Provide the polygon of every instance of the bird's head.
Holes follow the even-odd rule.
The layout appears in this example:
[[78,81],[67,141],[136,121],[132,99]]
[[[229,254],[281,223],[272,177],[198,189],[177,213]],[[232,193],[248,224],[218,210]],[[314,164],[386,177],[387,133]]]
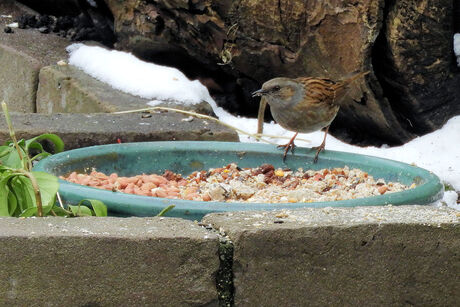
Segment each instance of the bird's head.
[[279,77],[281,78],[275,78],[268,81],[263,84],[262,88],[252,93],[252,97],[261,96],[265,97],[268,103],[272,106],[279,107],[284,107],[296,103],[303,95],[303,86],[297,82],[292,79]]

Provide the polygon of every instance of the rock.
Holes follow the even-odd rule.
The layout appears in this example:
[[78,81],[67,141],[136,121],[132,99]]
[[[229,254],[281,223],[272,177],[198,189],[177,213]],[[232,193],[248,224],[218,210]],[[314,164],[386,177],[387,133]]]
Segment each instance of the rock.
[[[30,30],[16,29],[14,34],[0,33],[0,101],[3,100],[8,103],[10,111],[29,112],[35,112],[35,102],[39,72],[42,67],[52,64],[67,57],[65,48],[69,43],[69,41],[55,36],[43,35],[39,32]],[[14,17],[7,21],[0,17],[0,22],[7,24],[12,22],[12,19],[26,13],[33,14],[33,12],[27,9],[23,9],[19,4],[9,1],[4,2],[0,1],[0,11],[4,14],[10,14]]]
[[50,32],[48,27],[45,26],[43,27],[38,28],[38,31],[41,33],[46,34]]
[[[177,1],[167,1],[152,3],[133,1],[106,0],[115,18],[115,31],[119,38],[118,48],[132,50],[135,54],[152,53],[162,54],[167,52],[178,54],[185,52],[213,71],[232,76],[236,88],[244,94],[235,99],[241,105],[251,105],[256,114],[257,102],[248,95],[265,81],[276,76],[325,76],[337,79],[355,71],[369,70],[371,48],[381,26],[383,0],[362,1],[353,6],[345,4],[332,4],[328,1],[320,2],[289,1],[280,3],[269,1],[195,1],[188,3]],[[375,89],[382,92],[375,77],[371,76],[369,84],[364,82],[355,84],[347,106],[343,108],[338,121],[346,122],[347,135],[359,133],[359,142],[365,138],[363,130],[395,143],[402,138],[407,139],[412,137],[401,128],[386,100],[376,98]]]
[[[63,139],[66,150],[90,146],[117,143],[119,139],[122,143],[136,142],[186,140],[205,141],[239,141],[238,136],[236,132],[226,127],[213,122],[195,118],[193,121],[183,121],[187,116],[171,112],[165,113],[155,113],[148,117],[144,116],[140,113],[125,114],[119,115],[105,113],[87,114],[54,114],[50,115],[33,113],[26,114],[16,113],[11,113],[12,122],[18,139],[29,139],[45,133],[55,133]],[[0,145],[10,139],[8,128],[0,112]]]
[[[109,85],[98,80],[88,75],[72,65],[55,65],[42,68],[40,72],[37,96],[37,112],[49,114],[56,113],[86,113],[109,112],[121,111],[148,108],[147,104],[150,100],[131,95],[114,89]],[[187,110],[209,115],[214,115],[213,111],[210,105],[204,101],[201,103],[193,105],[184,105],[176,101],[164,101],[157,106],[162,106]]]
[[35,15],[31,14],[22,14],[18,19],[18,27],[21,29],[25,29],[28,27],[32,27],[32,28],[36,27],[37,23],[37,20]]
[[455,306],[460,298],[458,291],[460,236],[460,221],[458,213],[452,209],[410,205],[412,206],[380,207],[330,208],[319,209],[309,208],[293,210],[213,213],[204,217],[202,222],[217,229],[233,243],[233,258],[231,263],[233,270],[234,306],[392,306],[396,305],[433,306]]
[[225,201],[226,197],[227,191],[224,187],[219,184],[216,183],[216,184],[211,185],[208,191],[207,191],[213,201]]
[[383,30],[376,44],[373,61],[377,76],[384,90],[384,94],[388,97],[392,110],[405,130],[417,135],[424,134],[439,128],[454,114],[460,114],[460,73],[454,62],[452,40],[454,34],[453,21],[454,6],[457,1],[443,0],[430,1],[426,0],[418,1],[398,0],[390,4],[386,11],[387,16]]
[[44,0],[37,3],[34,1],[22,0],[22,2],[36,9],[39,13],[45,15],[29,14],[23,14],[18,17],[19,27],[23,29],[29,28],[37,28],[42,33],[48,33],[51,31],[56,33],[65,32],[64,36],[76,41],[97,41],[102,43],[107,46],[112,47],[116,39],[113,32],[113,19],[103,0],[93,0],[89,1],[69,0],[58,1],[54,0]]
[[[331,133],[346,141],[363,145],[384,143],[396,145],[438,128],[451,116],[460,113],[459,70],[452,55],[452,36],[459,23],[452,16],[460,11],[458,3],[446,0],[412,2],[405,0],[390,1],[380,0],[357,0],[352,4],[333,1],[308,1],[292,0],[280,2],[243,0],[239,1],[224,0],[162,1],[112,0],[87,2],[68,0],[65,5],[78,7],[71,19],[55,20],[48,16],[24,15],[24,26],[41,26],[53,21],[59,34],[72,39],[100,39],[101,33],[111,33],[113,13],[115,31],[118,37],[117,48],[128,50],[142,58],[160,64],[178,67],[191,79],[198,79],[206,85],[217,102],[232,112],[244,115],[256,115],[259,102],[249,95],[266,80],[276,76],[322,76],[339,79],[355,71],[372,70],[365,81],[354,84],[331,129]],[[56,5],[56,0],[44,0],[42,13]],[[86,26],[99,23],[100,33]],[[106,43],[111,45],[111,37]],[[32,1],[23,0],[31,5]]]
[[[215,283],[215,275],[219,268],[219,260],[218,256],[219,240],[217,235],[190,221],[174,218],[121,218],[109,217],[87,218],[83,217],[74,219],[58,218],[0,218],[1,238],[0,269],[7,277],[0,282],[0,290],[3,305],[18,306],[218,306],[218,294]],[[66,285],[57,292],[55,285]]]
[[37,27],[48,27],[48,28],[54,24],[56,20],[56,17],[47,15],[40,15],[38,18]]
[[[213,78],[229,99],[215,99],[230,109],[255,115],[257,111],[257,102],[249,96],[261,83],[275,76],[322,76],[338,79],[356,71],[372,70],[373,66],[384,67],[390,63],[381,56],[381,52],[392,53],[391,49],[380,51],[381,44],[374,45],[379,33],[381,41],[390,32],[381,32],[384,17],[387,25],[398,14],[406,1],[393,1],[390,8],[394,13],[384,14],[385,0],[356,1],[352,3],[332,1],[228,1],[160,1],[150,2],[131,0],[125,1],[105,0],[114,17],[114,29],[119,39],[117,47],[157,62],[167,56],[172,65],[181,68],[190,77],[198,73]],[[350,98],[345,102],[331,128],[332,133],[347,141],[364,144],[400,144],[437,127],[451,115],[458,112],[453,99],[455,76],[435,71],[444,67],[444,58],[450,57],[451,51],[444,48],[452,41],[447,34],[451,26],[451,13],[445,15],[452,7],[452,1],[440,0],[425,6],[424,10],[413,10],[413,15],[407,15],[407,37],[401,36],[399,40],[402,44],[412,44],[408,39],[412,29],[418,26],[414,20],[426,21],[439,10],[430,27],[433,33],[443,33],[435,41],[444,41],[438,49],[443,51],[440,65],[421,49],[416,52],[418,59],[427,69],[415,75],[399,66],[395,67],[401,84],[408,84],[396,94],[381,69],[369,75],[366,81],[355,84],[350,92]],[[426,92],[419,82],[420,77],[430,80],[433,75],[438,76]],[[174,64],[174,59],[190,59],[198,61],[194,69],[180,62]],[[414,31],[413,45],[424,41],[424,37],[420,31]],[[436,93],[435,86],[441,86],[443,93]],[[401,95],[404,89],[408,90],[406,97]],[[434,62],[436,67],[429,68]]]
[[74,19],[69,16],[61,16],[57,18],[56,23],[53,29],[53,32],[57,32],[64,31],[64,32],[68,30],[74,26]]

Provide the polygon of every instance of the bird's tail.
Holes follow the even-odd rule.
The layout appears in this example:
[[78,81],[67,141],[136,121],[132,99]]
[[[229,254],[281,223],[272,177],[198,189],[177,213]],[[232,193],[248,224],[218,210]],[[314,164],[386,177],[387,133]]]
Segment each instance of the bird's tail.
[[351,76],[341,80],[340,82],[337,82],[336,87],[335,89],[338,90],[338,89],[347,87],[350,84],[356,80],[370,73],[370,71],[365,71],[367,72],[362,72],[356,73]]

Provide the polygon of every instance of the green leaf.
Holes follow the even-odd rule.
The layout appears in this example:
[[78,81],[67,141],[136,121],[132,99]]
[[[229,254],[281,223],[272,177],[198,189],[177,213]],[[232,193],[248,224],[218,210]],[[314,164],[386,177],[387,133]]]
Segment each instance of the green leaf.
[[10,146],[3,145],[5,146],[0,146],[0,158],[1,158],[10,153],[12,149],[12,147]]
[[18,206],[17,210],[20,213],[26,209],[33,205],[30,199],[29,200],[29,195],[25,190],[23,187],[23,184],[18,175],[14,175],[16,176],[10,180],[8,184],[9,189],[11,194],[12,192],[15,196],[17,201],[17,206]]
[[31,182],[29,178],[23,175],[19,175],[10,181],[10,188],[15,191],[18,199],[18,203],[22,210],[25,210],[32,207],[36,206],[35,194]]
[[[21,147],[23,149],[25,148],[26,142],[24,139],[21,139],[17,141],[17,142],[20,148]],[[11,143],[13,143],[12,141]]]
[[[55,206],[56,193],[59,187],[58,178],[52,175],[42,172],[30,172],[32,165],[32,160],[44,158],[51,155],[44,150],[43,145],[39,142],[46,140],[53,144],[55,153],[64,151],[64,144],[61,138],[54,134],[43,134],[28,140],[23,139],[16,141],[6,104],[2,102],[2,106],[12,140],[5,141],[4,146],[0,146],[0,216],[6,216],[10,215],[15,216],[30,216],[37,215],[37,202],[36,195],[40,197],[44,215],[51,213],[55,216],[57,211],[60,215],[69,215],[71,212]],[[79,208],[79,213],[84,214],[88,213],[86,209]],[[29,154],[31,149],[35,155],[31,160]],[[39,191],[34,190],[32,182],[36,182],[38,186],[34,187]]]
[[[0,216],[17,216],[21,210],[22,211],[20,202],[22,195],[18,197],[17,193],[22,191],[22,189],[16,190],[14,186],[19,180],[21,176],[15,173],[8,171],[4,171],[1,177],[0,184]],[[5,211],[6,207],[8,211],[8,215],[5,215]]]
[[21,194],[18,194],[17,191],[10,189],[10,194],[15,197],[16,203],[16,208],[12,215],[10,216],[18,217],[20,214],[25,208],[22,207],[21,200]]
[[27,217],[36,216],[38,211],[37,207],[29,207],[29,208],[23,211],[19,216],[20,217]]
[[81,201],[80,200],[79,205],[82,205],[87,202],[91,205],[94,211],[96,217],[97,216],[107,216],[107,208],[102,201],[91,199],[85,199]]
[[69,208],[74,215],[77,216],[92,216],[92,211],[88,207],[80,205],[75,206],[69,205]]
[[71,214],[71,212],[66,210],[61,207],[54,205],[52,208],[50,211],[52,210],[57,216],[65,217],[66,216],[70,216]]
[[47,152],[42,152],[38,154],[31,158],[31,161],[44,159],[45,158],[49,156],[51,156],[51,154]]
[[32,171],[31,173],[36,179],[39,186],[42,203],[44,208],[46,206],[51,206],[55,204],[56,193],[58,192],[59,186],[58,178],[55,176],[44,172],[40,172]]
[[0,164],[0,180],[9,173],[13,172],[11,171],[13,170],[8,167],[4,165]]
[[[43,134],[41,135],[33,138],[26,141],[25,144],[25,148],[28,152],[30,148],[33,148],[30,146],[36,146],[36,145],[39,141],[46,140],[50,141],[54,146],[54,152],[57,153],[62,152],[64,149],[64,143],[60,137],[54,134]],[[41,150],[43,151],[43,149],[40,143]]]
[[9,213],[8,199],[9,191],[7,184],[8,179],[2,179],[0,182],[0,216],[10,216]]
[[[22,160],[21,160],[16,148],[12,147],[7,151],[6,155],[3,155],[0,159],[0,163],[8,167],[15,169],[20,169],[24,168],[24,165]],[[24,157],[25,156],[25,152],[22,152]]]
[[44,150],[42,144],[41,144],[37,142],[33,142],[29,144],[28,145],[27,149],[29,153],[31,150],[35,150],[39,152],[44,152]]
[[50,213],[51,210],[54,206],[54,204],[50,204],[48,205],[42,206],[42,212],[43,216],[47,216],[51,214]]
[[[22,174],[18,174],[13,178],[11,179],[8,186],[14,193],[21,211],[23,211],[31,207],[35,207],[36,205],[35,193],[31,182],[29,178]],[[55,202],[56,194],[59,187],[58,178],[50,174],[43,172],[30,172],[35,178],[38,185],[44,214],[50,211]]]
[[15,216],[15,212],[18,208],[18,205],[17,200],[14,194],[12,193],[8,193],[8,202],[9,216]]
[[172,210],[175,206],[176,205],[171,205],[163,209],[160,213],[156,215],[157,217],[164,216],[168,211]]
[[[18,146],[23,147],[25,146],[25,140],[23,139],[19,139],[21,140],[17,140]],[[7,140],[4,144],[5,145],[13,147],[15,147],[14,144],[15,143],[11,140]]]

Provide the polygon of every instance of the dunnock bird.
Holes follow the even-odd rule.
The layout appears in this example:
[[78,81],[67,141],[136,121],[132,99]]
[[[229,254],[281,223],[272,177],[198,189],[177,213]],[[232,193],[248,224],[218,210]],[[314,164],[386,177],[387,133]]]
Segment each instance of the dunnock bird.
[[326,127],[324,138],[320,146],[316,147],[316,154],[313,163],[317,162],[319,153],[324,149],[329,126],[336,116],[340,107],[340,103],[346,95],[348,90],[348,86],[354,81],[369,73],[369,71],[355,74],[348,78],[338,81],[333,81],[329,79],[310,77],[303,77],[294,79],[281,77],[272,79],[264,83],[261,89],[253,93],[253,97],[258,96],[262,96],[261,103],[259,110],[259,122],[258,133],[262,133],[263,118],[266,102],[270,105],[271,114],[277,123],[285,129],[296,132],[286,145],[279,145],[284,148],[283,162],[289,150],[294,151],[294,140],[299,132],[305,133],[309,133]]

